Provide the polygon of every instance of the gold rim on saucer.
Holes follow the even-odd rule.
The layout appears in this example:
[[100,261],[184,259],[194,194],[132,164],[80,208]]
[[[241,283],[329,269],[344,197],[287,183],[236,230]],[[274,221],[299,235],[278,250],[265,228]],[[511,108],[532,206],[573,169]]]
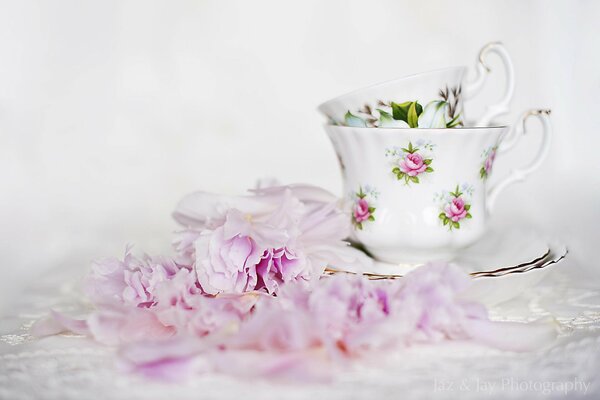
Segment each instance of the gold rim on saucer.
[[[469,275],[474,278],[491,277],[501,277],[512,274],[523,273],[538,269],[542,269],[561,261],[568,255],[568,248],[564,247],[560,255],[554,253],[550,250],[544,255],[529,263],[523,263],[518,266],[502,268],[497,270],[486,273],[482,272],[478,272],[470,273]],[[396,274],[358,273],[350,271],[345,271],[329,267],[327,267],[322,274],[325,276],[330,276],[339,274],[363,275],[370,280],[393,280],[402,278],[403,275]],[[554,255],[557,257],[550,260],[547,259]],[[503,273],[494,273],[497,271],[501,271]]]

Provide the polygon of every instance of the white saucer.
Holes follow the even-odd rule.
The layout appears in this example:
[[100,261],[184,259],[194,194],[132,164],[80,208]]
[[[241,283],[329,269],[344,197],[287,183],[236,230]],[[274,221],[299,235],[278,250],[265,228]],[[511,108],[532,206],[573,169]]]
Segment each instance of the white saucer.
[[[473,245],[461,251],[461,254],[452,261],[473,276],[501,275],[514,270],[526,268],[547,259],[551,252],[549,244],[538,235],[532,232],[516,230],[502,231],[490,230],[484,238]],[[341,272],[363,274],[373,278],[398,278],[423,264],[404,263],[393,264],[374,260],[373,265],[367,269],[361,270],[356,267],[333,268],[331,267],[326,270],[327,274]]]
[[[462,267],[473,277],[473,283],[463,295],[465,299],[475,300],[489,307],[514,298],[542,280],[555,265],[559,265],[569,252],[566,246],[556,242],[549,243],[541,239],[537,235],[520,233],[513,231],[505,234],[493,233],[483,242],[466,250],[461,257],[456,258],[453,262]],[[418,266],[402,264],[397,265],[377,262],[367,271],[359,271],[351,269],[327,268],[325,274],[330,275],[342,273],[361,274],[373,280],[381,280],[398,279]]]
[[566,246],[557,243],[550,246],[550,254],[546,259],[523,268],[515,269],[500,275],[482,275],[473,277],[473,283],[464,294],[463,297],[469,299],[477,301],[489,307],[511,299],[524,292],[524,291],[540,282],[555,266],[560,265],[562,260],[567,256],[568,250]]

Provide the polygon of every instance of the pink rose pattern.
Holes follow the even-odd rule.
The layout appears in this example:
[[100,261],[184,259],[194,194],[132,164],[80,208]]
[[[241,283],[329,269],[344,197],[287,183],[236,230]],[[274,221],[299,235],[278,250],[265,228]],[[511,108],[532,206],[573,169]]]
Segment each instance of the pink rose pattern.
[[487,179],[492,170],[493,164],[495,160],[497,151],[497,146],[493,146],[487,150],[484,154],[485,158],[480,169],[480,178],[484,180]]
[[431,166],[432,160],[431,158],[425,158],[420,154],[418,153],[419,149],[418,147],[414,147],[410,141],[408,147],[402,149],[405,154],[398,162],[396,166],[392,170],[392,171],[398,180],[403,180],[407,186],[411,183],[420,183],[419,174],[435,172]]
[[363,223],[367,221],[375,221],[374,213],[376,209],[375,207],[371,206],[366,198],[367,194],[363,192],[362,187],[359,187],[359,191],[355,194],[356,200],[353,206],[352,215],[352,220],[354,225],[357,229],[362,230],[363,228]]
[[404,159],[400,161],[399,165],[399,169],[404,173],[410,177],[418,175],[426,170],[427,166],[424,162],[423,158],[417,153],[412,154],[408,153]]
[[449,193],[452,198],[442,206],[442,211],[439,215],[439,218],[442,222],[444,226],[448,226],[448,230],[456,229],[460,229],[462,220],[472,218],[470,211],[471,205],[467,204],[463,196],[465,193],[460,192],[458,184],[453,192]]

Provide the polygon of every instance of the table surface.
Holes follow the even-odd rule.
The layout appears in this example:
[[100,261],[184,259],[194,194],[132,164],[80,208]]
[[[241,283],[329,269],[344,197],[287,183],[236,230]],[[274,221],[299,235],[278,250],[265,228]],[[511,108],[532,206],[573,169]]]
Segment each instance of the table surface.
[[505,352],[466,342],[445,342],[434,345],[420,345],[396,351],[383,358],[356,361],[338,373],[332,382],[315,384],[271,382],[264,380],[246,380],[224,375],[206,374],[183,384],[170,384],[148,381],[140,377],[120,373],[115,367],[115,349],[98,344],[87,338],[75,335],[63,335],[36,340],[28,334],[28,328],[50,308],[70,312],[80,311],[86,307],[73,274],[59,271],[40,281],[10,311],[0,318],[0,399],[154,399],[175,398],[231,399],[242,398],[279,399],[314,398],[342,399],[367,398],[457,398],[542,398],[563,397],[566,389],[570,397],[587,395],[596,399],[600,394],[600,383],[597,378],[600,367],[600,290],[572,284],[563,271],[555,271],[540,284],[517,298],[490,309],[492,318],[498,320],[530,321],[540,318],[554,318],[559,327],[559,337],[551,347],[528,353]]

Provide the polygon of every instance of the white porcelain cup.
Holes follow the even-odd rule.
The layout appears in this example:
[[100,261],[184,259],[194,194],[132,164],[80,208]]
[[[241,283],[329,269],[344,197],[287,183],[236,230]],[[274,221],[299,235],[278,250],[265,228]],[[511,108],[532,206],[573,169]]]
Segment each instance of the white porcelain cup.
[[318,110],[327,117],[330,123],[337,125],[344,125],[345,115],[349,112],[367,121],[375,119],[379,116],[377,109],[392,102],[418,101],[422,106],[434,101],[446,99],[449,104],[447,120],[456,116],[465,122],[465,112],[463,102],[476,96],[481,91],[488,76],[491,71],[485,61],[488,55],[493,53],[499,56],[503,63],[506,77],[506,83],[504,93],[500,100],[495,104],[488,106],[484,114],[476,120],[475,126],[487,126],[495,118],[508,112],[508,108],[514,92],[514,69],[509,55],[502,43],[490,43],[483,47],[479,54],[476,69],[476,77],[472,82],[464,83],[463,81],[468,69],[466,66],[452,67],[418,74],[378,84],[351,92],[328,101],[319,106]]
[[[485,233],[490,212],[499,193],[509,184],[522,180],[539,166],[547,154],[551,132],[548,110],[527,111],[512,127],[464,128],[456,129],[404,129],[360,128],[326,125],[325,128],[332,142],[339,159],[343,176],[345,196],[354,227],[354,240],[358,241],[376,258],[382,261],[396,263],[418,263],[440,259],[451,260],[459,250],[473,243]],[[487,186],[496,156],[514,147],[525,130],[525,122],[533,115],[541,121],[543,129],[542,141],[529,164],[513,171],[492,187]]]

